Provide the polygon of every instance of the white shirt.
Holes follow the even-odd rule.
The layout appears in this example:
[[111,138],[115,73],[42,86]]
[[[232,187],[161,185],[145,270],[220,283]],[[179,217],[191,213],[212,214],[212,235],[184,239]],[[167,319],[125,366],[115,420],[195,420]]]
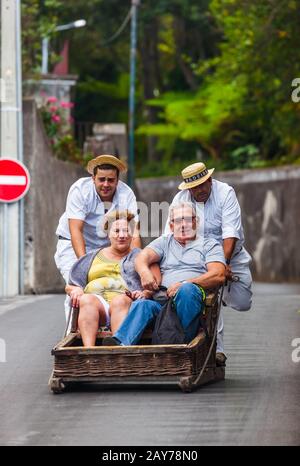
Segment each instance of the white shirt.
[[67,199],[66,206],[66,210],[61,217],[56,231],[56,235],[69,239],[71,238],[68,221],[68,219],[76,219],[84,221],[84,225],[83,234],[87,249],[96,249],[107,243],[107,236],[103,229],[104,223],[104,217],[105,213],[115,210],[127,210],[135,215],[135,220],[138,222],[136,198],[131,188],[123,182],[119,180],[117,186],[112,202],[108,202],[104,203],[101,199],[96,190],[92,177],[84,177],[76,181],[70,188]]
[[[211,192],[208,200],[204,203],[196,202],[192,197],[189,190],[183,190],[176,194],[172,202],[173,205],[182,201],[192,202],[195,205],[197,214],[199,218],[199,225],[200,235],[204,235],[205,238],[213,238],[220,242],[227,238],[237,238],[234,254],[239,252],[244,243],[244,235],[241,220],[241,214],[240,207],[234,189],[226,183],[213,179]],[[170,232],[168,219],[164,234],[168,234]]]

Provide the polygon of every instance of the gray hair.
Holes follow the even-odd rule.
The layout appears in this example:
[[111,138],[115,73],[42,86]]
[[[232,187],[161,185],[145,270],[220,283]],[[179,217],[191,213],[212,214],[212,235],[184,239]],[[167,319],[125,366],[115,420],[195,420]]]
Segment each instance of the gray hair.
[[191,202],[186,201],[182,201],[171,205],[169,211],[169,218],[170,222],[173,221],[174,217],[174,211],[180,208],[182,209],[188,207],[192,209],[192,215],[196,217],[197,221],[199,221],[198,220],[195,207],[193,203]]

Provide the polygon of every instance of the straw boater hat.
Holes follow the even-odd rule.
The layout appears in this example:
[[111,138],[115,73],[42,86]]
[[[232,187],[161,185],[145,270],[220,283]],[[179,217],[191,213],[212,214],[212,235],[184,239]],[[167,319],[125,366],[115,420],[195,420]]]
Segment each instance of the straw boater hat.
[[214,168],[208,170],[203,162],[198,162],[200,163],[195,163],[189,166],[182,170],[182,176],[184,181],[178,186],[179,190],[191,189],[198,185],[203,183],[208,180],[214,171]]
[[93,175],[94,168],[99,165],[108,164],[112,165],[117,168],[120,172],[125,172],[127,171],[127,167],[126,163],[125,163],[116,157],[111,155],[101,155],[89,161],[88,165],[87,166],[87,171],[91,174]]

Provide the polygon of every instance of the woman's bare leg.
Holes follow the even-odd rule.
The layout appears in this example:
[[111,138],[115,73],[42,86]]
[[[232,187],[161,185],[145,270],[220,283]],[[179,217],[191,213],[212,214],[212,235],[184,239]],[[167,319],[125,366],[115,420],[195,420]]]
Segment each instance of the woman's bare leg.
[[79,313],[78,324],[84,346],[95,346],[97,333],[99,326],[106,323],[106,317],[105,310],[103,306],[96,296],[87,294],[83,294],[80,300],[80,311]]
[[124,295],[117,296],[113,298],[110,304],[110,308],[111,330],[113,334],[117,331],[127,315],[130,307],[132,303],[133,302],[131,298],[130,298],[124,294]]

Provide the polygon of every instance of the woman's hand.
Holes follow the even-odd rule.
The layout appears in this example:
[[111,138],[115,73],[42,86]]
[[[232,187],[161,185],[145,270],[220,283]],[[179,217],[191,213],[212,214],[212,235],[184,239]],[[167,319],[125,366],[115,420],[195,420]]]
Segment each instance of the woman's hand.
[[71,300],[72,307],[79,308],[80,303],[80,299],[81,297],[84,293],[83,289],[81,287],[77,287],[73,286],[69,293]]
[[142,299],[150,299],[152,297],[153,293],[152,291],[146,290],[140,291],[142,290],[136,290],[131,293],[131,296],[133,300]]
[[154,293],[153,291],[147,290],[143,290],[142,294],[142,298],[147,299],[151,299]]

